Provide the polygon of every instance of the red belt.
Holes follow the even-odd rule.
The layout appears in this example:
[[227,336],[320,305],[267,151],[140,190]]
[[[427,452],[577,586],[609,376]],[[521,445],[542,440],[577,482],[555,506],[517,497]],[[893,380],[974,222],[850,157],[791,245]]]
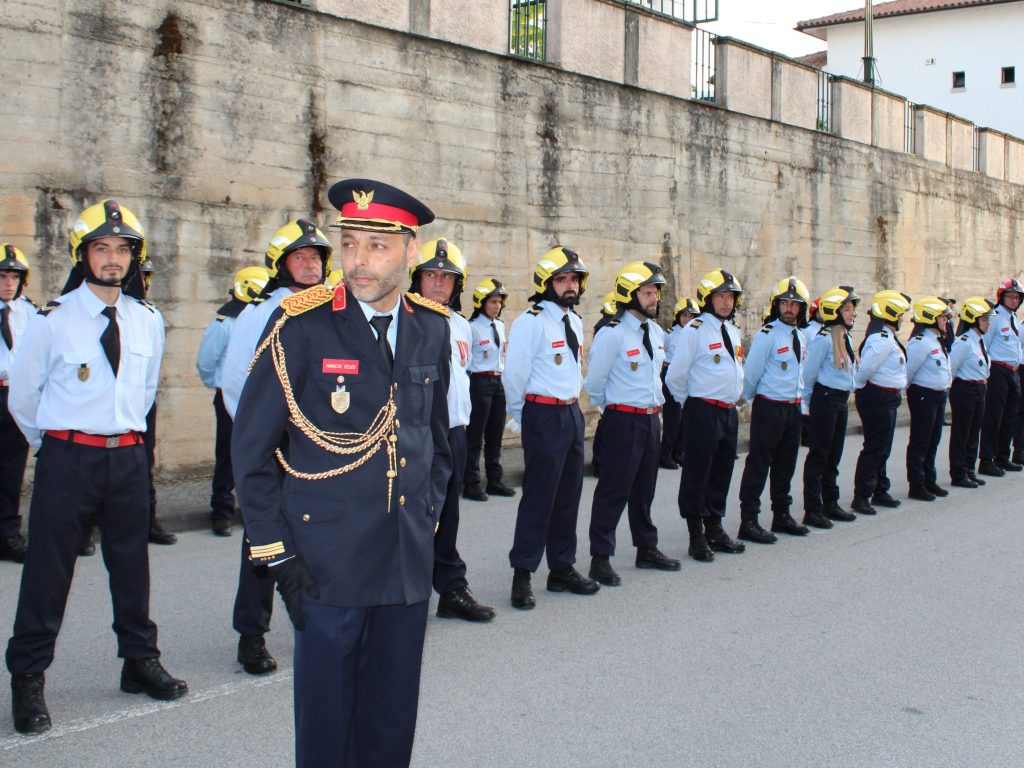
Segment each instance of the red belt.
[[132,431],[119,435],[106,436],[89,434],[75,431],[63,430],[47,430],[46,434],[54,438],[92,447],[113,448],[137,445],[143,442],[141,437],[137,432]]
[[502,372],[498,371],[476,371],[474,372],[470,372],[470,375],[476,375],[493,376],[498,377],[502,376]]
[[998,365],[1015,372],[1017,370],[1017,366],[1015,366],[999,361],[992,360],[991,362],[996,365]]
[[9,386],[8,381],[6,380],[0,380],[0,388]]
[[869,381],[868,386],[874,387],[885,391],[894,392],[898,392],[902,391],[898,388],[894,388],[882,386]]
[[577,400],[577,398],[573,398],[568,400],[560,400],[555,398],[532,394],[528,394],[524,397],[526,401],[547,405],[551,405],[564,406],[574,404]]
[[755,398],[759,399],[774,403],[783,404],[796,404],[798,405],[802,403],[802,398],[783,400],[773,399],[759,393]]
[[701,397],[697,398],[702,401],[723,409],[728,409],[732,408],[734,404],[712,399]]
[[969,380],[960,378],[956,378],[955,381],[960,381],[966,383],[978,384],[983,385],[987,383],[985,380]]
[[611,404],[606,406],[607,409],[617,411],[635,414],[639,414],[648,415],[660,413],[661,408],[656,406],[654,407],[641,408],[620,404]]

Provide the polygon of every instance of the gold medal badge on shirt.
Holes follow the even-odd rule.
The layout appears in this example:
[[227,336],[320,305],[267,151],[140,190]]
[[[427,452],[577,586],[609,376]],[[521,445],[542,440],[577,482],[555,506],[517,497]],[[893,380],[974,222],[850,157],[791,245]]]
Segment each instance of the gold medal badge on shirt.
[[336,388],[331,394],[331,405],[333,410],[339,414],[344,414],[350,408],[350,394],[344,385],[344,376],[338,376]]
[[561,365],[562,363],[562,357],[561,353],[556,353],[554,357],[554,361],[556,365]]
[[721,358],[719,354],[715,354],[713,358],[715,364],[716,364],[720,363],[721,359]]
[[90,374],[90,370],[87,364],[82,363],[77,371],[78,379],[82,382],[88,381]]

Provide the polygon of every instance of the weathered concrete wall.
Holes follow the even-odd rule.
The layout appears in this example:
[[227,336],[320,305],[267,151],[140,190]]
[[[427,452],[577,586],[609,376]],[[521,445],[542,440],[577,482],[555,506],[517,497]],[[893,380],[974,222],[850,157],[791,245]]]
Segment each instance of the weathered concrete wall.
[[906,143],[905,131],[906,99],[875,89],[872,91],[871,124],[872,144],[878,147],[895,151],[903,151]]
[[815,70],[786,59],[776,58],[773,62],[774,71],[773,82],[773,119],[787,124],[810,129],[816,129],[818,114],[817,103],[818,75]]
[[949,115],[948,122],[947,145],[947,164],[955,169],[968,170],[974,168],[974,155],[975,125],[965,120]]
[[1005,141],[1006,137],[1003,133],[986,128],[978,129],[979,159],[979,166],[977,170],[989,176],[999,179],[1005,178],[1005,160],[1006,148]]
[[765,118],[772,117],[772,59],[759,51],[727,38],[719,38],[715,43],[716,67],[716,102],[728,110]]
[[144,0],[128,5],[112,0],[79,0],[73,9],[57,0],[11,1],[0,25],[0,62],[10,87],[0,106],[0,238],[17,242],[33,260],[32,298],[43,301],[59,290],[67,271],[66,230],[80,208],[106,194],[116,196],[143,218],[158,271],[152,296],[168,320],[168,344],[161,386],[161,472],[182,474],[207,468],[212,459],[213,409],[192,368],[199,338],[239,266],[260,261],[269,235],[289,217],[312,214],[328,226],[325,189],[333,179],[361,174],[397,183],[424,198],[440,216],[423,237],[448,236],[463,247],[470,264],[469,285],[488,275],[502,276],[511,290],[509,319],[525,308],[532,264],[558,241],[577,247],[593,271],[581,311],[589,329],[617,267],[629,258],[659,259],[670,275],[669,300],[692,290],[701,273],[722,264],[735,271],[748,291],[742,325],[751,334],[773,281],[793,272],[819,291],[842,280],[866,294],[887,285],[912,293],[989,294],[996,279],[1018,274],[1024,188],[976,173],[689,101],[262,0],[241,6],[228,0]]
[[945,163],[947,156],[947,114],[923,105],[915,105],[914,109],[915,127],[915,142],[914,153],[920,157],[930,161]]
[[833,129],[838,136],[870,145],[872,137],[872,88],[847,78],[835,77],[832,82]]
[[1024,141],[1012,137],[1006,136],[1006,157],[1005,161],[1006,173],[1006,180],[1016,184],[1024,184]]
[[607,3],[590,0],[548,0],[548,20],[547,60],[569,71],[585,73],[600,78],[619,82],[623,81],[625,66],[625,25],[626,9]]
[[692,31],[688,26],[638,14],[639,29],[638,40],[638,75],[636,84],[640,87],[684,98],[690,98]]

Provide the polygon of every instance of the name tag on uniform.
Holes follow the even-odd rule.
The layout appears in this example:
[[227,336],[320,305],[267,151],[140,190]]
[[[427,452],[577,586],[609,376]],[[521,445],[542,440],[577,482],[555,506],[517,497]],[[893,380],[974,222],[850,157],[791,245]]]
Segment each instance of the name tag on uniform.
[[930,354],[935,355],[939,354],[939,350],[938,349],[934,349],[932,350],[931,350]]
[[1000,330],[1001,333],[1005,333],[1010,331],[1010,328],[1008,327],[1004,327],[1000,329]]
[[488,339],[484,339],[478,342],[481,345],[486,345],[490,343],[490,340]]
[[708,348],[710,349],[708,350],[714,350],[719,349],[723,346],[721,342],[715,342],[717,343],[710,344]]
[[777,354],[782,354],[786,353],[790,350],[789,346],[777,349]]
[[322,373],[358,375],[359,371],[359,360],[332,359],[322,359]]
[[552,342],[551,347],[554,348],[559,348],[564,347],[566,343],[565,340],[558,340],[560,341],[556,341]]
[[626,353],[628,357],[636,356],[640,354],[640,350],[638,349],[634,349],[632,350],[628,350]]

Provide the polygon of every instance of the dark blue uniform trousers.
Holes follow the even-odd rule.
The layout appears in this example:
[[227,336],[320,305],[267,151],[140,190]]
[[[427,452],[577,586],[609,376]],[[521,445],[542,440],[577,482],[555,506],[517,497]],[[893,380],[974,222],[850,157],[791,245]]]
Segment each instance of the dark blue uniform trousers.
[[980,454],[981,460],[1009,459],[1011,439],[1016,422],[1021,389],[1017,372],[993,361],[987,387],[985,408],[981,435]]
[[906,462],[908,482],[914,484],[935,483],[937,479],[935,460],[938,446],[941,439],[947,395],[945,391],[935,390],[911,384],[907,390],[907,401],[911,417],[910,432],[906,456]]
[[576,528],[582,488],[584,457],[584,422],[578,405],[545,405],[526,401],[522,414],[522,441],[525,462],[522,495],[518,509],[513,546],[509,555],[511,567],[536,571],[545,552],[550,570],[559,571],[572,566],[576,558]]
[[61,627],[84,526],[93,518],[100,527],[102,555],[108,573],[119,656],[127,659],[158,658],[157,627],[149,618],[150,580],[147,543],[149,527],[147,461],[143,444],[108,449],[82,445],[45,436],[37,458],[29,520],[29,544],[23,571],[13,634],[6,651],[6,662],[11,674],[32,674],[45,671],[53,660],[55,643]]
[[21,531],[20,496],[28,454],[28,444],[13,418],[8,411],[8,400],[9,388],[4,386],[0,388],[0,537],[16,537]]
[[682,472],[678,501],[681,517],[707,517],[713,515],[724,517],[729,488],[736,458],[738,419],[735,407],[723,408],[691,396],[687,398],[683,406],[681,427],[684,437]]
[[501,455],[506,409],[506,400],[501,376],[470,373],[471,418],[465,433],[467,440],[464,481],[465,486],[480,484],[479,466],[481,450],[483,449],[486,478],[488,482],[502,481],[503,475]]
[[212,483],[211,503],[211,518],[232,519],[235,513],[234,482],[231,460],[231,439],[233,422],[224,405],[222,391],[217,389],[214,397],[213,404],[216,418],[215,461]]
[[615,531],[624,508],[628,508],[628,518],[634,547],[655,547],[658,541],[658,532],[651,518],[651,509],[656,489],[660,443],[660,424],[658,414],[637,414],[605,409],[603,417],[601,456],[609,470],[601,474],[594,493],[589,531],[591,555],[615,555]]
[[855,404],[863,426],[863,446],[856,465],[854,484],[855,496],[869,499],[874,495],[888,490],[890,485],[884,468],[891,451],[898,409],[901,401],[900,391],[890,391],[869,383],[855,392]]
[[452,455],[452,472],[448,482],[446,496],[434,538],[433,586],[439,595],[467,586],[466,572],[467,568],[458,551],[457,544],[460,510],[460,500],[467,449],[467,437],[465,427],[459,426],[449,430],[448,439]]
[[820,513],[825,502],[838,502],[840,496],[837,482],[839,465],[843,454],[847,429],[849,392],[829,387],[816,383],[813,389],[809,407],[809,447],[803,470],[804,513]]
[[1024,455],[1024,364],[1018,368],[1018,382],[1021,392],[1021,396],[1018,401],[1018,405],[1017,416],[1014,428],[1013,437],[1013,451],[1014,461],[1019,463],[1019,459]]
[[761,507],[760,497],[770,476],[770,497],[773,512],[788,512],[792,504],[790,490],[800,445],[802,422],[799,404],[773,401],[757,396],[751,405],[750,444],[741,479],[740,490],[741,517],[745,520],[757,520]]
[[975,472],[986,399],[986,387],[985,383],[954,379],[949,394],[952,422],[949,446],[949,467],[951,480],[960,480]]
[[146,416],[146,432],[142,435],[147,461],[148,493],[149,504],[148,508],[151,521],[155,521],[156,515],[155,461],[156,437],[157,406],[155,402]]
[[682,417],[682,409],[664,383],[668,365],[664,365],[661,374],[663,395],[665,400],[662,412],[662,432],[660,452],[662,458],[672,460],[681,463],[683,448],[683,434],[681,429]]
[[409,765],[416,724],[422,655],[429,600],[414,604],[353,608],[334,607],[304,600],[305,630],[295,632],[294,667],[294,700],[297,768],[398,768]]

